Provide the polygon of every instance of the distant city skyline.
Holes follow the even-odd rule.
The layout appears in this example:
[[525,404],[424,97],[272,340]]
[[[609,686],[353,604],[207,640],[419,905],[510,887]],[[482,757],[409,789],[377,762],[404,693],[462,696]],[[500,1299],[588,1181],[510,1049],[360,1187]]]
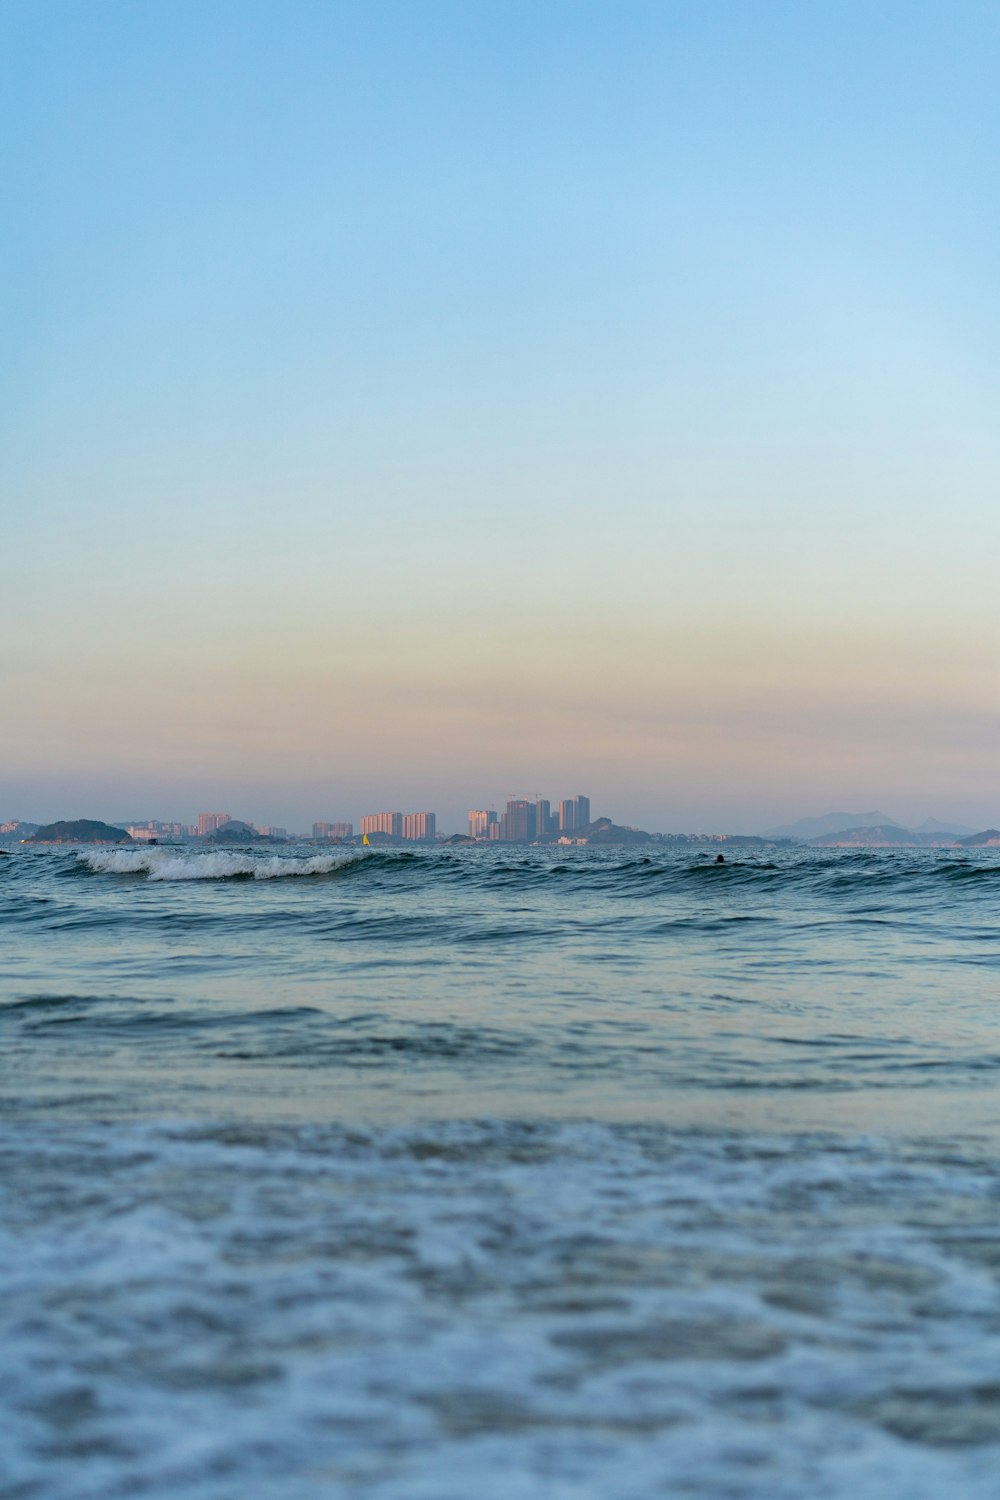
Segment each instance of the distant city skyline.
[[437,838],[465,834],[489,842],[531,842],[537,837],[572,834],[598,816],[628,828],[641,828],[650,833],[753,835],[793,832],[793,825],[802,824],[802,838],[814,833],[875,823],[895,824],[904,829],[927,832],[936,828],[971,834],[1000,824],[1000,796],[992,811],[970,823],[954,816],[938,818],[923,810],[920,816],[899,816],[897,812],[816,813],[814,808],[793,818],[781,818],[749,828],[710,819],[697,826],[658,824],[654,819],[626,817],[614,805],[592,813],[590,796],[576,794],[553,805],[550,799],[508,798],[502,813],[492,808],[469,809],[464,817],[441,817],[436,811],[367,813],[340,819],[291,818],[286,825],[261,821],[245,810],[241,813],[202,812],[187,818],[117,816],[103,808],[49,808],[36,817],[18,812],[0,823],[0,835],[12,832],[18,822],[43,825],[62,817],[91,816],[123,828],[140,841],[149,837],[210,837],[227,822],[244,822],[258,834],[279,838],[351,839],[380,834],[405,841],[432,842]]

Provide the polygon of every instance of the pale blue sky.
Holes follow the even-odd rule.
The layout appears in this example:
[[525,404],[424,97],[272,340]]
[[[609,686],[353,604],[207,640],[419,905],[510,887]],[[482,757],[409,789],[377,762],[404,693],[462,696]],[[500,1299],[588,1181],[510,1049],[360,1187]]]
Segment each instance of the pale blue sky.
[[1000,11],[994,4],[346,4],[0,3],[0,340],[0,455],[9,625],[0,652],[7,732],[0,762],[0,815],[185,815],[217,803],[260,820],[301,824],[387,805],[436,806],[448,824],[508,792],[591,792],[596,808],[649,826],[756,826],[841,805],[999,821],[995,556],[1000,488],[1000,122]]

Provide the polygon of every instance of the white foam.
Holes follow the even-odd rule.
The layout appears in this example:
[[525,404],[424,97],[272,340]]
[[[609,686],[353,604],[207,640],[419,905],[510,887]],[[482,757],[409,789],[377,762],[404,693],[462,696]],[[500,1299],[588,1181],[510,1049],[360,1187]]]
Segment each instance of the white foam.
[[150,881],[217,880],[243,876],[263,880],[328,874],[365,856],[357,854],[325,854],[304,858],[292,856],[264,856],[226,851],[199,852],[192,854],[159,848],[135,850],[103,850],[79,856],[83,863],[97,873],[118,874],[145,874]]
[[[998,1355],[996,1276],[981,1254],[995,1245],[996,1174],[990,1165],[950,1166],[864,1144],[785,1143],[720,1137],[638,1140],[590,1125],[527,1134],[485,1124],[346,1133],[319,1129],[232,1140],[229,1132],[101,1125],[24,1129],[0,1124],[6,1173],[0,1176],[0,1419],[8,1436],[4,1456],[14,1487],[62,1500],[140,1493],[152,1500],[316,1497],[348,1490],[358,1500],[594,1500],[697,1492],[706,1499],[825,1500],[994,1500],[998,1425],[993,1394]],[[721,1199],[691,1197],[693,1180],[717,1184]]]

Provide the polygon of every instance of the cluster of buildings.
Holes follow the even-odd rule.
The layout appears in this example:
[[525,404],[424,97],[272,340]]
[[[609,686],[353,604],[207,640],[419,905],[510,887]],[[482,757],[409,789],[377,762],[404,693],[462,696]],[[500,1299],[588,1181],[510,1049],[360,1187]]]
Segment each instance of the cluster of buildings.
[[[432,812],[407,813],[387,812],[367,815],[362,818],[359,835],[385,835],[395,839],[417,842],[434,842],[437,837],[436,814]],[[144,842],[212,836],[235,820],[229,812],[201,812],[195,824],[167,823],[156,820],[122,825],[134,840]],[[312,839],[350,841],[355,837],[353,821],[317,821],[312,824]],[[290,838],[287,828],[272,825],[248,825],[256,834],[277,839]]]
[[[587,828],[591,821],[590,800],[586,795],[563,799],[555,805],[543,798],[528,799],[510,798],[502,815],[491,809],[474,809],[469,811],[468,836],[475,841],[522,843],[561,838],[568,841],[576,833]],[[406,813],[399,811],[388,811],[363,815],[360,820],[360,836],[409,842],[432,843],[438,838],[436,814],[430,811]],[[313,838],[353,838],[353,823],[316,822],[312,826]]]
[[414,842],[433,842],[436,838],[436,814],[432,812],[405,813],[397,812],[386,812],[361,816],[360,829],[363,836],[377,834]]
[[469,836],[477,841],[526,842],[556,837],[568,838],[591,823],[590,797],[578,795],[560,801],[554,811],[550,800],[538,798],[533,801],[522,799],[509,799],[505,811],[499,818],[495,810],[475,809],[469,812]]

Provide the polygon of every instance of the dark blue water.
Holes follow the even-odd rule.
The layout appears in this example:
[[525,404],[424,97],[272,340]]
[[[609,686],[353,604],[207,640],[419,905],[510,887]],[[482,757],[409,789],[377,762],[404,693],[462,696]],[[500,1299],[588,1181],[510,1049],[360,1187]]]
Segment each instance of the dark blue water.
[[1,1416],[0,1493],[6,1496],[375,1497],[786,1496],[994,1496],[1000,1448],[1000,857],[996,851],[796,852],[728,856],[491,848],[379,853],[16,850],[0,859],[2,1094],[0,1101]]

